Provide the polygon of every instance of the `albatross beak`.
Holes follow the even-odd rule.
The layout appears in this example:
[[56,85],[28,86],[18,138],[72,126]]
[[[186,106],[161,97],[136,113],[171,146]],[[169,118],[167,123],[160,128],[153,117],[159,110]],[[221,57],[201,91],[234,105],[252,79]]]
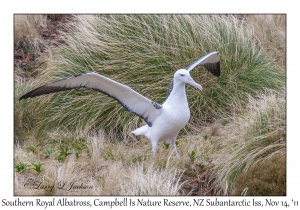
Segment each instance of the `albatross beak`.
[[196,88],[200,89],[202,92],[202,86],[194,81],[191,76],[190,78],[189,76],[188,81],[188,83]]

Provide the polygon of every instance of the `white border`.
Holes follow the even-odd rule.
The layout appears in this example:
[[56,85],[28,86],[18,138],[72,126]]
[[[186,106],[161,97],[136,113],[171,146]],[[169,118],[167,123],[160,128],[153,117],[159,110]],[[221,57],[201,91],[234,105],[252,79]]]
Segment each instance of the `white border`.
[[[208,1],[164,1],[153,0],[144,2],[142,1],[95,1],[89,0],[81,1],[81,5],[74,1],[63,1],[59,0],[43,1],[32,1],[16,0],[1,4],[1,11],[0,15],[1,27],[0,52],[1,66],[1,81],[0,85],[1,95],[1,122],[0,126],[1,130],[0,163],[1,168],[0,189],[0,205],[2,206],[2,199],[13,200],[18,197],[13,197],[13,89],[13,14],[16,13],[286,13],[287,15],[287,128],[287,156],[288,160],[287,169],[287,197],[254,197],[258,200],[273,199],[279,201],[286,201],[291,203],[292,199],[300,201],[299,190],[300,186],[298,178],[300,173],[299,164],[299,155],[300,147],[298,135],[300,104],[299,95],[297,86],[299,78],[299,69],[298,64],[300,59],[297,51],[299,47],[299,13],[295,1],[287,2],[270,0],[264,1],[224,1],[220,0]],[[73,197],[80,200],[85,199],[93,202],[95,197]],[[191,198],[183,197],[169,197],[175,200],[191,200]],[[35,197],[21,197],[22,200],[35,200]],[[164,199],[159,197],[150,197],[150,199]],[[51,198],[42,197],[47,201]],[[112,199],[107,196],[102,199]],[[238,197],[231,199],[242,199]]]

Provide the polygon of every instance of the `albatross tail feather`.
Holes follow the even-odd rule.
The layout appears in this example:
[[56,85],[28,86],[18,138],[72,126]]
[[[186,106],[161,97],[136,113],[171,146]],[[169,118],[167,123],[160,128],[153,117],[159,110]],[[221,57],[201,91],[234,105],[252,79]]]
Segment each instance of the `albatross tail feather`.
[[142,135],[146,135],[147,131],[148,133],[149,126],[148,125],[144,125],[144,126],[138,128],[131,132],[137,136]]

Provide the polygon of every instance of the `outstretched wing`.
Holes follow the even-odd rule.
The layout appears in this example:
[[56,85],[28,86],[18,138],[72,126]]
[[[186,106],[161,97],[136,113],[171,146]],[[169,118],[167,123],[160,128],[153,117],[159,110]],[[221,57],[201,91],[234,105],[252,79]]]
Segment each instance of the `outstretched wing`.
[[187,67],[185,69],[189,71],[190,71],[194,68],[198,66],[203,66],[210,72],[215,76],[220,76],[220,56],[218,52],[214,51],[211,52],[198,59]]
[[20,100],[34,97],[46,94],[77,88],[83,87],[93,89],[113,98],[119,102],[123,106],[125,110],[135,114],[141,118],[151,127],[157,116],[159,116],[161,111],[162,106],[149,99],[138,93],[129,87],[125,85],[119,83],[111,79],[105,77],[96,73],[90,72],[69,77],[58,80],[35,89],[27,93],[20,98]]

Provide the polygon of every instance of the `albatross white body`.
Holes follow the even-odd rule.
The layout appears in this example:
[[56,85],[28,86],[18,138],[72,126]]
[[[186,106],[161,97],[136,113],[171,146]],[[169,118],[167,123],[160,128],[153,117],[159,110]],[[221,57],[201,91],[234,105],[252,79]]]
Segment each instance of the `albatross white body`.
[[82,87],[94,89],[115,99],[123,106],[125,110],[135,114],[145,121],[147,124],[131,132],[136,135],[144,135],[151,141],[153,154],[155,153],[158,142],[163,141],[170,142],[178,156],[175,142],[177,136],[180,131],[187,123],[190,117],[190,111],[186,95],[185,84],[189,84],[201,90],[202,90],[202,86],[194,81],[190,75],[189,71],[198,66],[203,66],[215,76],[220,76],[220,55],[216,52],[211,52],[200,58],[184,69],[177,70],[174,75],[166,101],[161,105],[153,101],[138,93],[129,87],[96,73],[87,73],[61,79],[32,90],[21,97],[20,100],[46,94]]
[[188,71],[183,69],[177,71],[174,75],[173,83],[173,87],[172,91],[165,102],[161,106],[159,117],[156,118],[155,122],[151,128],[147,125],[139,128],[132,132],[136,135],[143,135],[147,137],[151,141],[152,145],[152,150],[155,154],[158,141],[165,141],[171,143],[177,155],[178,155],[175,142],[178,134],[181,129],[186,125],[189,120],[190,116],[190,111],[186,95],[185,87],[185,83],[188,83],[201,90],[202,90],[201,85],[197,84],[191,77]]

